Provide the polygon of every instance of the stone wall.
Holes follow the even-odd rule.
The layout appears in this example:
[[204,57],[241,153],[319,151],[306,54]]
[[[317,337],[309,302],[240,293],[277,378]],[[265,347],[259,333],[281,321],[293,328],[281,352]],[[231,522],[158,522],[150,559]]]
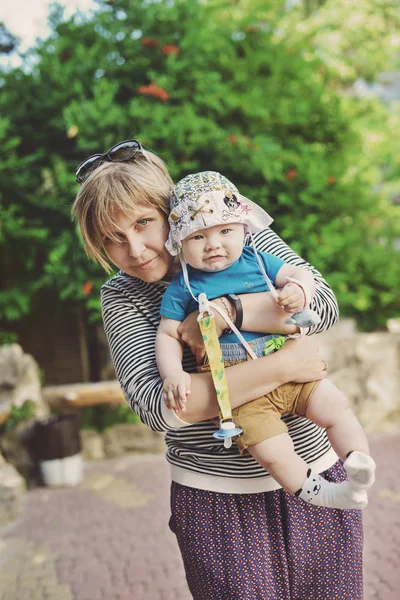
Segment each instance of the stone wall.
[[21,497],[25,491],[25,482],[22,476],[17,471],[14,466],[6,462],[0,453],[0,526],[2,526],[20,515],[21,509]]
[[49,412],[48,406],[42,399],[39,369],[39,366],[32,356],[24,352],[20,345],[16,344],[0,346],[0,416],[10,412],[12,405],[20,407],[27,401],[31,401],[35,403],[37,417],[46,416]]
[[361,333],[356,331],[354,322],[350,320],[343,320],[336,327],[318,336],[323,348],[323,355],[329,364],[329,377],[348,398],[353,409],[367,433],[373,433],[398,431],[400,426],[400,333]]
[[163,433],[153,432],[150,428],[140,423],[135,424],[118,424],[109,428],[102,433],[92,430],[81,430],[82,449],[84,459],[89,460],[112,458],[129,453],[164,453],[166,448]]

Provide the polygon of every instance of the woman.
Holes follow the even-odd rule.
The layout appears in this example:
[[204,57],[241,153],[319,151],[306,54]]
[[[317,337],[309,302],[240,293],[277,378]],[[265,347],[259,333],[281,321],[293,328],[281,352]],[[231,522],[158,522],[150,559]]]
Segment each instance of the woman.
[[[176,414],[165,407],[162,397],[162,382],[157,370],[154,345],[158,325],[161,299],[169,280],[179,267],[165,249],[168,232],[166,213],[173,184],[164,163],[152,153],[144,150],[135,140],[116,145],[107,153],[86,159],[78,168],[77,179],[82,184],[73,207],[73,215],[77,220],[88,256],[110,270],[110,262],[121,270],[102,287],[103,320],[116,372],[127,400],[140,419],[155,431],[166,431],[167,459],[171,466],[171,529],[177,537],[190,590],[195,600],[313,600],[340,599],[357,600],[362,598],[362,526],[360,512],[311,507],[285,493],[250,456],[240,456],[235,447],[227,450],[211,436],[215,428],[208,420],[217,416],[218,407],[210,373],[195,373],[195,358],[200,359],[204,352],[194,313],[184,321],[179,332],[187,347],[184,356],[184,369],[192,373],[192,390],[185,413]],[[326,363],[319,358],[315,339],[307,338],[288,342],[275,354],[229,368],[227,372],[232,406],[237,407],[268,392],[289,381],[309,381],[326,377]],[[330,447],[324,431],[304,418],[284,417],[298,453],[316,470],[332,481],[344,481],[345,473]],[[234,319],[243,319],[242,330],[293,333],[283,322],[285,318],[268,293],[243,295],[239,300],[233,299],[231,308]],[[329,328],[337,319],[336,301],[329,287],[318,272],[312,269],[318,286],[313,307],[322,318],[318,331]],[[268,228],[255,236],[258,249],[276,254],[290,263],[306,264]],[[225,323],[217,322],[220,334]]]

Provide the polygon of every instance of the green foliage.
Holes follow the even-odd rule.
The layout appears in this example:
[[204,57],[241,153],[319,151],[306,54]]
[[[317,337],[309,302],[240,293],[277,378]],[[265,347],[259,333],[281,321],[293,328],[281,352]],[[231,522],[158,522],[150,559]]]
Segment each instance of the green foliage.
[[397,0],[353,0],[350,12],[347,0],[310,1],[289,11],[282,0],[183,0],[151,2],[144,0],[99,0],[97,12],[91,16],[78,15],[65,20],[61,7],[53,6],[50,20],[53,34],[25,56],[23,66],[3,73],[0,98],[0,173],[2,280],[0,291],[0,312],[8,324],[30,311],[33,300],[51,289],[65,302],[83,303],[93,318],[99,318],[98,292],[105,275],[87,260],[68,217],[75,191],[74,170],[83,157],[134,136],[165,159],[175,179],[195,170],[215,169],[221,171],[274,216],[276,232],[325,274],[337,293],[342,313],[355,316],[367,328],[382,326],[388,317],[399,316],[400,268],[394,241],[399,238],[399,210],[389,202],[399,179],[398,142],[394,132],[400,117],[373,98],[356,98],[344,92],[360,75],[371,80],[383,69],[394,66],[398,50],[400,14]]
[[125,423],[140,423],[139,418],[135,415],[127,404],[114,405],[113,403],[108,405],[102,405],[91,407],[83,407],[80,412],[80,425],[82,429],[94,429],[101,432],[114,425]]
[[13,333],[14,332],[4,331],[0,330],[0,346],[5,345],[13,344],[18,342],[18,338],[17,334]]
[[329,0],[321,3],[317,10],[310,11],[308,19],[298,18],[302,11],[301,2],[285,21],[279,32],[282,38],[290,35],[291,43],[296,44],[312,53],[317,52],[329,70],[329,77],[346,85],[353,83],[360,77],[373,81],[378,73],[395,70],[398,66],[398,58],[400,47],[400,7],[397,0]]
[[6,420],[1,427],[1,431],[5,432],[15,428],[19,423],[30,419],[34,417],[36,413],[36,406],[34,402],[28,399],[21,407],[19,407],[12,405],[11,411],[9,415]]

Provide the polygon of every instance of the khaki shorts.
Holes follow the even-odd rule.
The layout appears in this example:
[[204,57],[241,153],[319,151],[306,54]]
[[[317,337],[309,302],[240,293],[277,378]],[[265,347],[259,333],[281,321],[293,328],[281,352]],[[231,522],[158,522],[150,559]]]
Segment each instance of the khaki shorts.
[[[264,396],[249,402],[232,411],[235,425],[243,429],[243,433],[234,439],[242,455],[249,447],[282,433],[287,433],[288,429],[281,416],[285,414],[295,414],[304,417],[312,394],[320,382],[319,380],[314,382],[300,383],[290,382],[282,385]],[[198,367],[198,371],[203,372],[210,370],[209,365],[206,363]],[[225,362],[225,367],[229,367],[241,361]],[[212,420],[218,425],[220,420]]]

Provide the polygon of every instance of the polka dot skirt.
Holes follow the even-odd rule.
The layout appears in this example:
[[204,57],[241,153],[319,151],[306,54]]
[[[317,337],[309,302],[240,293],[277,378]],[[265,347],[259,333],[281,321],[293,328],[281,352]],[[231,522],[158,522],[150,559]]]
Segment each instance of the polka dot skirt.
[[[171,489],[172,514],[169,526],[177,538],[183,559],[188,585],[195,600],[362,600],[362,553],[363,539],[361,513],[356,510],[340,510],[311,506],[281,490],[265,493],[241,495],[210,492],[182,486],[173,482]],[[328,480],[338,482],[347,479],[342,464],[338,462],[322,475]]]

